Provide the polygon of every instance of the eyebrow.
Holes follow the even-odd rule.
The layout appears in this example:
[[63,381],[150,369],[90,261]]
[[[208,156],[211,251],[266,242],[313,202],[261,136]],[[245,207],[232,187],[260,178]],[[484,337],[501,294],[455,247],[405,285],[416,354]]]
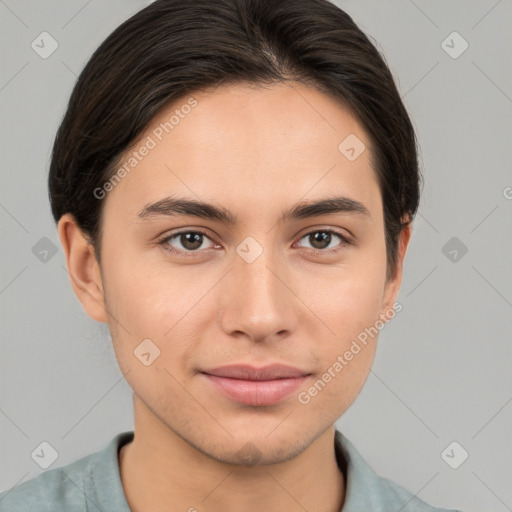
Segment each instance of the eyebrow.
[[[237,215],[222,207],[200,201],[175,197],[167,197],[153,203],[148,204],[138,212],[137,216],[141,219],[146,219],[159,215],[170,216],[183,215],[219,221],[232,225],[236,225],[238,221]],[[291,209],[282,213],[279,222],[294,220],[339,213],[356,214],[368,219],[371,218],[369,210],[360,202],[345,196],[335,196],[335,197],[314,201],[308,201],[300,202]]]

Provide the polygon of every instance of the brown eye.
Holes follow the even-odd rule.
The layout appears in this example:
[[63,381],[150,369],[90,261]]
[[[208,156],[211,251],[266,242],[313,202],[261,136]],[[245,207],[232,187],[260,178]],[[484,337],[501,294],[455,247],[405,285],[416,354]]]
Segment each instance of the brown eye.
[[165,249],[173,253],[179,253],[186,255],[203,252],[201,251],[215,246],[212,242],[210,246],[203,247],[205,240],[210,240],[206,233],[199,231],[194,231],[184,231],[178,232],[166,237],[159,242]]
[[310,246],[310,248],[316,252],[324,252],[329,253],[337,250],[341,247],[349,244],[348,239],[336,231],[330,230],[318,230],[309,233],[302,237],[301,240],[306,239]]
[[200,248],[203,242],[203,235],[199,233],[193,232],[188,233],[183,233],[178,235],[178,239],[184,248],[188,250],[196,250]]
[[323,232],[317,232],[309,235],[308,240],[315,249],[324,249],[328,247],[331,241],[332,237],[331,233]]

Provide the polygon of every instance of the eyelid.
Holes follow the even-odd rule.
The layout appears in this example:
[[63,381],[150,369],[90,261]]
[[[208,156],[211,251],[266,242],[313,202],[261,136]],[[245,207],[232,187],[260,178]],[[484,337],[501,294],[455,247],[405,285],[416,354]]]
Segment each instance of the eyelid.
[[[200,256],[205,252],[209,252],[212,248],[193,251],[186,251],[174,248],[166,243],[171,239],[186,233],[199,233],[211,240],[214,245],[219,245],[205,229],[197,227],[181,229],[177,231],[169,233],[160,238],[157,242],[163,249],[171,253],[188,257]],[[316,226],[309,227],[307,231],[300,235],[294,245],[307,236],[315,233],[322,232],[333,234],[339,237],[341,241],[335,248],[328,249],[300,248],[307,249],[315,254],[331,254],[339,251],[341,247],[354,244],[352,237],[345,234],[338,229],[330,227],[321,227]]]
[[335,234],[340,237],[348,243],[354,243],[354,237],[351,232],[346,229],[339,228],[327,225],[316,225],[318,226],[307,227],[303,234],[299,235],[299,239],[303,238],[307,235],[318,232],[327,232]]
[[203,254],[207,251],[209,252],[212,248],[205,249],[193,251],[186,251],[174,248],[167,243],[171,238],[175,238],[182,234],[191,233],[199,233],[203,235],[207,238],[211,240],[214,245],[219,245],[211,238],[213,238],[207,231],[202,228],[195,227],[195,228],[184,229],[180,229],[177,231],[169,233],[159,238],[156,244],[160,246],[165,250],[173,254],[182,255],[186,257],[192,257],[199,256]]
[[329,227],[315,227],[312,229],[308,227],[308,231],[299,236],[298,241],[294,245],[309,235],[320,232],[329,233],[334,235],[340,238],[340,243],[333,248],[327,249],[321,249],[307,248],[299,247],[302,249],[307,249],[311,253],[318,255],[330,255],[334,254],[338,252],[344,247],[354,244],[352,237],[350,237],[345,234],[338,229],[333,228]]

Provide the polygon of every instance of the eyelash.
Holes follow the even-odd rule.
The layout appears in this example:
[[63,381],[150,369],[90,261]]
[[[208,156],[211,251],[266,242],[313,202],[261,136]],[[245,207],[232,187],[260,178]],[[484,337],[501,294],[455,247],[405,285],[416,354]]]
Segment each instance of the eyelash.
[[[171,235],[167,235],[156,243],[161,246],[165,250],[170,253],[186,257],[194,257],[201,256],[202,251],[184,251],[178,250],[168,244],[169,241],[183,234],[188,234],[192,233],[197,234],[201,234],[210,239],[208,233],[198,228],[193,230],[185,230],[174,233]],[[328,249],[309,249],[315,255],[323,255],[336,253],[343,247],[351,245],[351,241],[345,236],[336,230],[328,229],[317,229],[304,234],[299,240],[299,241],[306,237],[319,232],[333,234],[340,238],[341,241],[339,245],[334,248]]]

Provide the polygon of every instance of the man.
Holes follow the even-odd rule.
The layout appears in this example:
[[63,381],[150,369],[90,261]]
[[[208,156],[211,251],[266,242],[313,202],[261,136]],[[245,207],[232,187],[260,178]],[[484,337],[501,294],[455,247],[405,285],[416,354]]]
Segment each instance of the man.
[[370,371],[378,336],[362,337],[360,333],[377,331],[395,314],[403,264],[419,199],[419,178],[414,131],[389,71],[380,55],[346,13],[324,0],[283,1],[243,0],[158,0],[125,22],[99,47],[80,76],[55,141],[49,179],[50,197],[73,288],[89,317],[109,325],[119,366],[133,390],[135,430],[117,435],[103,451],[55,469],[0,495],[0,510],[233,511],[438,511],[396,484],[376,475],[334,424],[357,397]]

